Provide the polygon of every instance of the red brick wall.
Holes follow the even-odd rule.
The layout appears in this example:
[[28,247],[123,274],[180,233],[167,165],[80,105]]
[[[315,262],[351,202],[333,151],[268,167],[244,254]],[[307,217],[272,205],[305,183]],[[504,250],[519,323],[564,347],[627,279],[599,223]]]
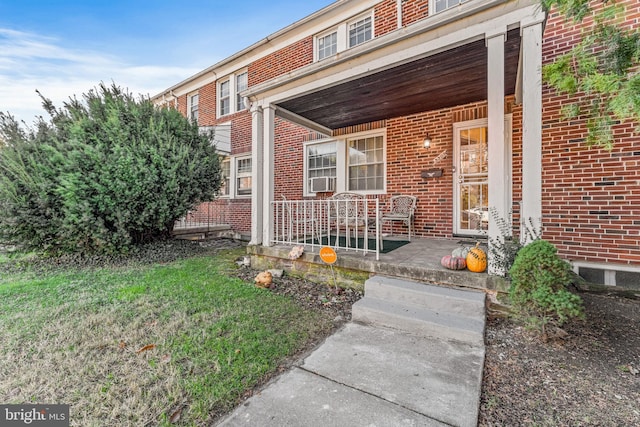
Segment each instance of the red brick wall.
[[[376,37],[386,34],[398,28],[397,15],[397,2],[394,0],[385,0],[375,6],[374,17],[375,33]],[[413,0],[402,2],[402,25],[406,26],[428,17],[428,0]]]
[[[414,226],[416,235],[427,237],[451,237],[453,228],[452,218],[453,212],[453,175],[452,171],[453,159],[453,122],[485,118],[487,113],[486,102],[472,104],[386,120],[387,142],[387,194],[378,196],[384,205],[389,196],[400,194],[416,195],[418,199]],[[284,195],[291,200],[299,200],[303,198],[303,174],[304,160],[303,141],[310,132],[285,121],[277,120],[276,125],[275,159],[276,159],[275,196],[278,200]],[[504,102],[508,111],[513,110],[513,152],[514,182],[517,186],[513,191],[513,199],[516,207],[521,195],[520,189],[521,181],[521,108],[512,106],[514,100],[510,97]],[[421,171],[435,167],[443,169],[443,177],[427,179],[421,178]],[[433,140],[431,148],[427,151],[422,147],[423,139],[428,131]],[[434,164],[434,159],[445,150],[447,154],[446,158]],[[323,194],[318,197],[323,198],[327,195]]]
[[[640,263],[640,182],[637,177],[640,166],[640,139],[632,135],[634,123],[621,123],[615,127],[615,147],[611,152],[598,148],[587,148],[584,143],[586,135],[586,120],[582,119],[568,121],[563,118],[560,110],[562,106],[576,99],[556,95],[554,91],[545,86],[543,90],[543,198],[543,237],[554,243],[562,256],[572,260],[619,263]],[[580,29],[566,22],[555,11],[549,15],[544,35],[543,52],[543,62],[548,63],[557,55],[568,50],[579,39]],[[625,3],[628,13],[626,24],[637,30],[640,26],[640,4],[635,0],[628,0],[620,3]]]
[[375,6],[374,15],[375,37],[381,36],[397,29],[397,8],[395,0],[385,0]]
[[417,21],[428,17],[428,0],[415,0],[411,1],[403,2],[403,25],[406,26],[411,24]]
[[250,87],[291,71],[313,62],[313,37],[309,36],[304,39],[294,43],[271,54],[261,58],[249,65],[248,72],[248,84]]
[[[487,113],[486,102],[476,103],[387,120],[387,195],[410,194],[418,197],[415,226],[416,234],[428,237],[451,237],[453,232],[453,124],[457,122],[485,118]],[[521,174],[519,168],[521,164],[521,109],[512,107],[512,99],[508,97],[505,102],[508,113],[513,108],[513,156],[514,184],[518,185],[513,191],[513,200],[516,207],[520,197]],[[443,168],[443,176],[429,179],[421,178],[421,171],[432,168]],[[427,131],[432,139],[432,146],[427,150],[423,148],[422,143]],[[434,164],[435,158],[445,151],[447,157]]]
[[299,200],[303,199],[304,184],[303,180],[304,154],[303,143],[304,139],[310,132],[305,129],[284,120],[276,118],[275,127],[275,169],[276,171],[274,184],[275,190],[275,200],[281,200],[283,194],[288,200]]
[[199,117],[198,121],[200,126],[208,126],[216,124],[216,97],[217,87],[216,82],[212,82],[198,89],[199,97],[199,112],[198,110]]
[[185,116],[187,115],[187,95],[183,95],[178,97],[178,101],[177,108],[178,111]]

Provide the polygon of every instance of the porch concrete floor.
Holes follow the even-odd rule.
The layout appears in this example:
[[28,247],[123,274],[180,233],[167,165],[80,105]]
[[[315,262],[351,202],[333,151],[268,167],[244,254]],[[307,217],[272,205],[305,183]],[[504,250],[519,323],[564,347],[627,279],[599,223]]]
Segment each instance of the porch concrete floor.
[[[450,254],[456,248],[462,246],[474,246],[475,240],[470,238],[432,239],[412,237],[411,242],[388,253],[379,255],[379,260],[375,260],[375,253],[364,254],[353,250],[337,250],[338,259],[334,265],[335,267],[353,271],[364,272],[373,275],[378,274],[409,279],[416,281],[452,286],[465,287],[486,290],[494,290],[503,288],[503,282],[501,278],[483,273],[474,273],[467,270],[456,271],[447,269],[441,266],[440,261],[443,256]],[[292,264],[288,258],[288,254],[292,246],[283,245],[269,247],[257,246],[249,248],[249,252],[253,255],[265,257],[273,261],[282,260],[280,267],[286,268]],[[321,265],[325,264],[318,255],[320,246],[305,246],[305,253],[298,261]],[[385,240],[406,240],[406,236],[395,235],[391,237],[385,237]],[[483,248],[486,250],[486,241]]]

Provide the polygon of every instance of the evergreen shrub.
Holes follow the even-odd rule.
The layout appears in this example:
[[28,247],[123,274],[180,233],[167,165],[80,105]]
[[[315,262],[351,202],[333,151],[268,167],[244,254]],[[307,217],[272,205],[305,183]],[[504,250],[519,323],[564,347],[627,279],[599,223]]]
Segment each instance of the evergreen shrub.
[[103,84],[83,95],[82,101],[72,97],[59,111],[49,100],[43,98],[43,105],[50,117],[49,122],[40,117],[33,128],[22,129],[11,115],[0,113],[0,205],[0,238],[3,242],[53,252],[84,252],[125,253],[137,244],[162,239],[169,235],[176,220],[202,201],[213,200],[221,184],[219,159],[209,137],[200,133],[196,124],[189,121],[176,110],[154,106],[148,98],[141,97],[137,99],[114,84],[109,87]]
[[572,280],[570,266],[558,256],[556,248],[546,240],[537,240],[520,249],[509,272],[511,278],[510,297],[516,311],[530,322],[540,326],[543,334],[546,334],[546,325],[550,323],[560,325],[573,318],[579,318],[583,316],[583,309],[581,297],[567,290]]

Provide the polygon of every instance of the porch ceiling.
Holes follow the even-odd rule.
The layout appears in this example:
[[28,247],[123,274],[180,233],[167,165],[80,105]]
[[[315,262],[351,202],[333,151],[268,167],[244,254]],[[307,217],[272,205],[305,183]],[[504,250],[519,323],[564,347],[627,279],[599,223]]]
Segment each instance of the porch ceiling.
[[[484,40],[479,40],[458,47],[328,88],[279,103],[279,106],[298,115],[328,128],[335,129],[367,122],[403,116],[487,99],[487,50]],[[520,29],[513,29],[508,32],[505,44],[505,94],[515,93],[520,44]]]

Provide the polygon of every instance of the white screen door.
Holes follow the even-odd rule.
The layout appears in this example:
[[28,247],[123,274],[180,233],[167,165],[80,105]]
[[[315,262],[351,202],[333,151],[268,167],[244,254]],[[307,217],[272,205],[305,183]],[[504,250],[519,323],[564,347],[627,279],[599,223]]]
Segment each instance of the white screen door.
[[[489,209],[490,205],[488,179],[488,169],[489,165],[488,152],[488,132],[486,119],[472,121],[454,124],[454,234],[475,236],[486,234],[489,221]],[[505,122],[505,147],[508,151],[507,159],[510,159],[511,117],[507,116]],[[506,187],[509,192],[509,201],[511,190],[511,165],[510,161],[505,173]]]

